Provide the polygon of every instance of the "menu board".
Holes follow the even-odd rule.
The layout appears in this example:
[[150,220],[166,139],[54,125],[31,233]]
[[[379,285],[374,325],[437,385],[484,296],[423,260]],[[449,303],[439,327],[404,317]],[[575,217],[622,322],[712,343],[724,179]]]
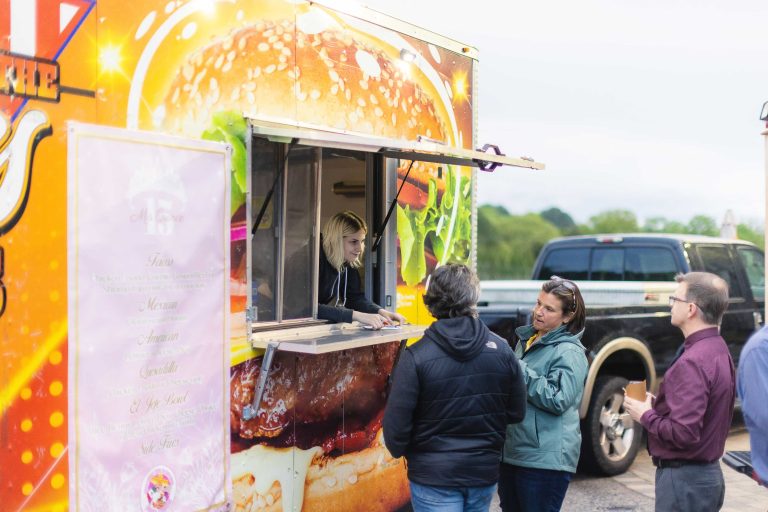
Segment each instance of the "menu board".
[[229,443],[228,326],[229,312],[229,149],[222,144],[189,140],[148,133],[73,123],[68,126],[68,256],[70,506],[74,510],[104,510],[181,511],[226,509],[231,493],[228,465]]

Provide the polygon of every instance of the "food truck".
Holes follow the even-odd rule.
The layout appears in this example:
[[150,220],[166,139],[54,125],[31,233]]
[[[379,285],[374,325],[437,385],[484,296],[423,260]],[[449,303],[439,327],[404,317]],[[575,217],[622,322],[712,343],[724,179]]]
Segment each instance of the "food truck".
[[[382,442],[381,423],[391,371],[406,340],[416,341],[431,320],[421,300],[431,270],[449,261],[475,265],[475,192],[477,173],[504,165],[541,170],[544,165],[477,141],[477,49],[352,3],[333,0],[0,0],[0,408],[0,508],[5,511],[124,510],[368,510],[393,511],[409,506],[405,462],[391,457]],[[409,325],[375,331],[317,320],[317,293],[321,227],[334,213],[354,210],[369,225],[361,279],[368,298],[407,317]]]

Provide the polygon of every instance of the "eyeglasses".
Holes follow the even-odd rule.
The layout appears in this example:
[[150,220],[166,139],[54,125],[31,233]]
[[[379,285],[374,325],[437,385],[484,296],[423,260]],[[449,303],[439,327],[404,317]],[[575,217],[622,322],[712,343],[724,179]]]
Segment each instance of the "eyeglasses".
[[550,280],[556,283],[557,287],[562,286],[571,292],[572,298],[572,304],[571,308],[574,312],[576,309],[576,301],[575,297],[576,285],[572,281],[568,280],[556,275],[551,275]]
[[669,296],[669,306],[671,307],[673,306],[675,302],[681,302],[688,303],[696,305],[693,301],[690,301],[673,296]]
[[550,280],[555,282],[559,286],[563,286],[569,290],[575,293],[576,288],[576,284],[569,280],[556,275],[551,275]]

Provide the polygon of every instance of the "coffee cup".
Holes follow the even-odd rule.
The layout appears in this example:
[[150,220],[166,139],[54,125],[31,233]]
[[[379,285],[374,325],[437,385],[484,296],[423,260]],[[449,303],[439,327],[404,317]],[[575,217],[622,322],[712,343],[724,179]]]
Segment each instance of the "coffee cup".
[[636,400],[645,401],[646,397],[646,383],[645,379],[640,381],[630,381],[625,388],[625,395]]

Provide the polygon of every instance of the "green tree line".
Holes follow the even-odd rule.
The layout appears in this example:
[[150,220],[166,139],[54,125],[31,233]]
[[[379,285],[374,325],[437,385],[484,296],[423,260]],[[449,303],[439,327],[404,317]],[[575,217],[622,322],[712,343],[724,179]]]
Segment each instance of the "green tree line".
[[[641,225],[634,213],[628,210],[608,210],[590,217],[586,224],[577,224],[569,214],[557,208],[550,208],[537,213],[528,213],[521,215],[512,215],[503,206],[483,205],[478,208],[477,226],[478,230],[478,252],[477,256],[478,272],[481,279],[529,279],[537,255],[546,242],[555,237],[575,235],[646,232],[651,233],[670,233],[718,236],[720,231],[718,223],[712,218],[705,215],[696,215],[686,223],[659,217],[649,218]],[[764,249],[764,235],[762,226],[737,224],[737,238],[752,242]]]

